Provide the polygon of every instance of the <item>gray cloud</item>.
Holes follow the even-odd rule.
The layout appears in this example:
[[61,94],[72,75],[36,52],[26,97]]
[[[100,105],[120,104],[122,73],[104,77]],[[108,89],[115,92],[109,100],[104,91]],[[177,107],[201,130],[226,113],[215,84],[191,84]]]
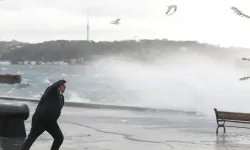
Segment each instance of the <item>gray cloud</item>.
[[[91,38],[95,40],[116,39],[126,39],[131,38],[136,35],[142,38],[155,38],[159,37],[179,40],[192,39],[222,44],[248,44],[247,38],[242,38],[250,33],[250,24],[249,20],[243,19],[235,15],[229,8],[233,5],[238,7],[246,13],[250,14],[247,8],[249,2],[244,2],[233,0],[224,1],[210,0],[206,0],[202,1],[198,0],[156,0],[96,0],[6,0],[0,3],[0,38],[8,40],[14,38],[25,41],[38,41],[58,39],[85,39],[86,35],[86,16],[88,11],[90,16],[91,34]],[[178,7],[177,13],[170,17],[165,16],[166,5],[176,4]],[[109,22],[117,18],[121,18],[121,25],[117,26],[111,25]]]

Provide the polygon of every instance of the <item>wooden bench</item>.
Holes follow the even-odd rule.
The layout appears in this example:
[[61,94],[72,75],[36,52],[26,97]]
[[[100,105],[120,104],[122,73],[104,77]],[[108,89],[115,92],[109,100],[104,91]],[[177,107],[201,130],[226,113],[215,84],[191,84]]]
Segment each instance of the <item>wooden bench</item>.
[[[226,131],[225,126],[225,122],[229,122],[240,123],[250,124],[250,113],[244,113],[234,112],[218,111],[215,107],[214,109],[215,113],[218,127],[217,126],[216,133],[217,135],[218,133],[218,129],[221,127],[225,128],[224,129],[224,134]],[[248,128],[246,127],[229,126],[228,126],[227,127],[245,128]]]

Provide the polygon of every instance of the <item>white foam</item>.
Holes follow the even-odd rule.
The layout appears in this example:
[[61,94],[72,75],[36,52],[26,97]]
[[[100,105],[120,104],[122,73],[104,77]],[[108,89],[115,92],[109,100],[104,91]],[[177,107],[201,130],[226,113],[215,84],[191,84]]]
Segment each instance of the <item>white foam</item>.
[[133,97],[133,102],[131,101],[131,97],[124,103],[149,107],[164,108],[171,108],[195,110],[214,115],[213,108],[236,111],[239,110],[247,112],[250,112],[249,106],[250,93],[249,95],[250,84],[247,82],[239,82],[239,78],[247,74],[246,72],[235,67],[234,60],[220,61],[196,54],[185,54],[159,57],[159,60],[149,64],[133,61],[129,58],[114,57],[104,58],[94,64],[93,66],[105,72],[112,78],[112,82],[118,83],[126,90],[136,93]]
[[67,101],[72,102],[90,102],[90,100],[86,98],[82,95],[81,96],[76,92],[71,91],[67,91],[67,93],[65,93],[68,98],[67,97]]

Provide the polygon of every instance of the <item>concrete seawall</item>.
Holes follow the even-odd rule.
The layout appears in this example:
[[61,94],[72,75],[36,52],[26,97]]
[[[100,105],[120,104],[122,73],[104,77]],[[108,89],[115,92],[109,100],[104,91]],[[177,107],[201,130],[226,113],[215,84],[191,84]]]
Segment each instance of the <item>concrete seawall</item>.
[[[104,109],[121,110],[139,111],[162,112],[175,113],[187,114],[196,115],[203,115],[198,113],[194,111],[187,111],[171,109],[162,109],[152,108],[140,107],[130,106],[110,105],[106,104],[88,103],[70,102],[65,102],[65,106],[74,107],[87,108],[100,109]],[[14,101],[18,101],[29,102],[36,103],[40,100],[38,99],[32,99],[20,97],[0,97],[0,99],[5,100]]]

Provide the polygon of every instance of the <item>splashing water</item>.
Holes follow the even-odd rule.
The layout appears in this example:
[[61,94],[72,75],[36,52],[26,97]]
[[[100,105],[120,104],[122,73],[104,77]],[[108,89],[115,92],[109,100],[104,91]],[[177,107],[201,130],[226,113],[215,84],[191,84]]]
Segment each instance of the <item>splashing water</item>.
[[249,103],[250,95],[248,91],[250,88],[250,84],[246,82],[239,82],[239,78],[246,72],[234,67],[233,62],[221,63],[205,56],[191,55],[181,55],[177,57],[162,59],[151,64],[144,64],[126,60],[126,58],[114,58],[104,59],[95,64],[98,67],[103,69],[112,77],[113,81],[119,83],[122,88],[133,95],[131,99],[127,100],[127,103],[150,107],[163,108],[175,108],[185,110],[190,109],[210,114],[213,114],[213,108],[234,111],[241,111],[250,112],[249,107]]
[[154,61],[148,62],[140,62],[127,57],[107,57],[99,58],[91,63],[83,66],[35,66],[31,70],[29,66],[16,65],[4,66],[9,73],[14,73],[18,70],[23,73],[23,78],[28,85],[21,88],[16,85],[0,85],[0,94],[7,96],[18,96],[32,98],[39,98],[44,91],[46,87],[55,81],[62,78],[67,80],[67,87],[65,95],[66,101],[77,102],[86,102],[136,106],[142,106],[158,108],[171,108],[183,110],[195,110],[204,113],[214,115],[213,108],[215,108],[232,111],[239,111],[250,112],[248,105],[249,105],[250,93],[249,95],[250,84],[248,81],[242,82],[238,81],[240,77],[250,74],[235,58],[225,58],[221,61],[207,56],[188,52],[181,54],[171,54],[159,56]]

